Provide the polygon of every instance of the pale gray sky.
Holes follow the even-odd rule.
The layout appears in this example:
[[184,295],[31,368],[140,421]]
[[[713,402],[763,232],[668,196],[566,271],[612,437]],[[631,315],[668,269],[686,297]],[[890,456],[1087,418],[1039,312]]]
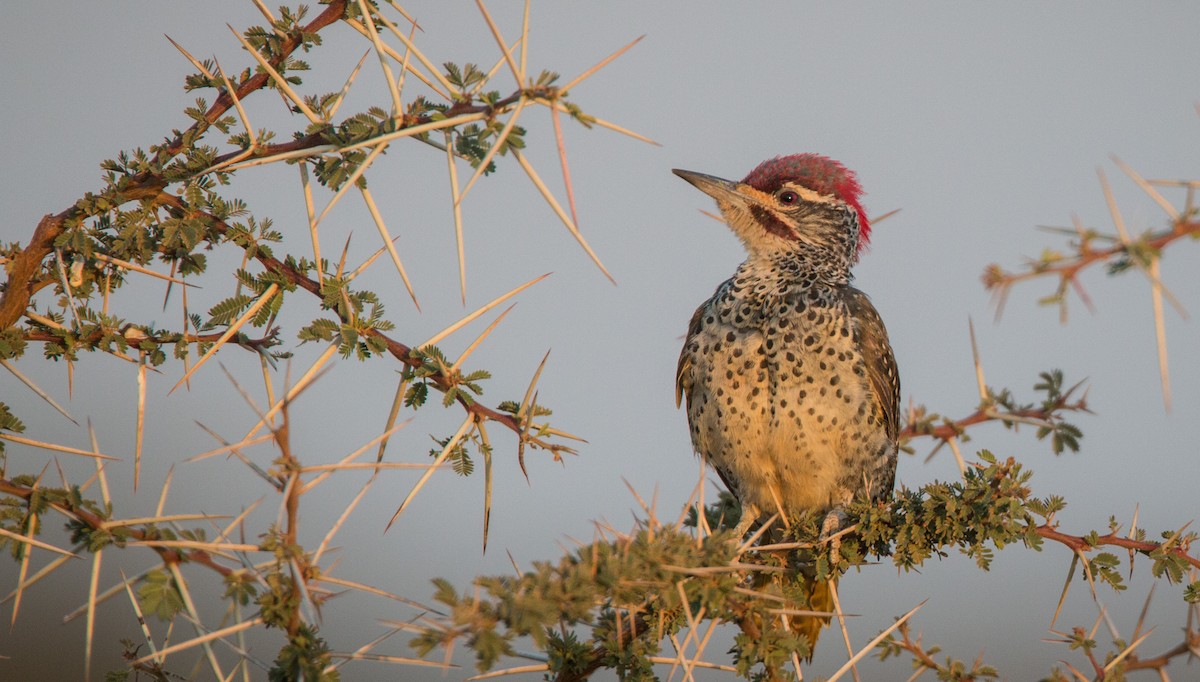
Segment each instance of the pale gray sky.
[[[870,214],[903,209],[878,227],[856,278],[886,320],[902,374],[904,398],[961,417],[978,402],[967,327],[974,319],[987,380],[1032,401],[1037,372],[1056,367],[1091,386],[1082,453],[1055,457],[1029,433],[985,427],[965,447],[1014,456],[1035,472],[1035,493],[1065,495],[1064,531],[1103,529],[1110,514],[1158,532],[1195,519],[1200,370],[1197,325],[1167,310],[1174,410],[1163,413],[1148,284],[1136,271],[1115,279],[1093,271],[1083,279],[1098,307],[1091,315],[1075,299],[1068,325],[1035,301],[1053,289],[1049,280],[1016,288],[999,323],[978,278],[989,262],[1011,268],[1062,240],[1035,227],[1068,224],[1073,213],[1092,227],[1112,229],[1094,168],[1105,167],[1132,231],[1160,228],[1164,214],[1108,161],[1114,153],[1148,178],[1196,178],[1199,7],[1190,4],[728,3],[541,2],[533,5],[529,63],[573,76],[640,34],[647,39],[571,93],[582,109],[658,140],[657,148],[605,131],[565,125],[582,231],[619,283],[615,288],[596,270],[511,161],[475,188],[464,208],[469,310],[537,274],[556,273],[530,291],[469,364],[493,370],[484,400],[519,398],[545,350],[553,349],[540,384],[540,400],[555,409],[555,424],[589,440],[563,467],[532,454],[527,485],[516,466],[513,440],[496,428],[497,466],[489,553],[479,553],[483,479],[439,473],[391,531],[381,530],[417,476],[397,473],[371,491],[338,541],[346,550],[337,574],[424,601],[436,575],[466,586],[471,576],[558,556],[560,546],[591,538],[597,518],[627,528],[637,507],[622,478],[673,519],[696,483],[698,467],[672,393],[676,358],[689,315],[742,260],[741,247],[722,226],[698,213],[712,202],[669,172],[676,167],[736,178],[772,155],[811,150],[832,156],[859,172]],[[155,142],[188,124],[180,110],[195,98],[179,87],[191,68],[162,35],[167,33],[200,58],[215,55],[231,73],[250,63],[227,29],[261,22],[251,2],[16,4],[0,29],[0,74],[9,151],[0,172],[5,242],[27,240],[39,218],[100,187],[99,161]],[[957,554],[906,576],[883,564],[846,577],[841,597],[860,645],[917,602],[930,600],[916,621],[927,642],[968,661],[981,652],[1009,679],[1035,679],[1060,659],[1083,663],[1063,646],[1043,642],[1070,560],[1065,548],[1005,549],[988,575]],[[407,264],[424,312],[418,314],[384,258],[370,277],[403,341],[416,344],[461,316],[444,156],[416,143],[396,146],[367,174]],[[119,480],[118,514],[152,513],[167,468],[176,466],[169,510],[232,513],[267,492],[232,462],[181,463],[214,446],[193,419],[238,438],[249,423],[236,392],[214,363],[197,374],[189,394],[164,397],[182,370],[170,362],[152,381],[142,488],[135,493]],[[381,430],[396,383],[395,364],[342,362],[300,405],[296,440],[302,460],[330,461],[352,451]],[[56,585],[31,591],[14,630],[0,633],[0,677],[29,678],[37,659],[74,678],[82,669],[83,622],[60,625],[60,615],[85,602],[88,568],[81,560]],[[129,456],[133,451],[135,375],[119,360],[88,356],[76,368],[74,397],[68,398],[64,366],[44,363],[35,348],[19,365],[77,416],[94,420],[103,451]],[[472,2],[406,4],[425,29],[418,43],[435,61],[494,63],[497,49]],[[309,252],[296,169],[278,166],[243,174],[233,189],[259,217],[272,216],[297,255]],[[336,650],[354,649],[383,631],[376,619],[408,619],[411,610],[350,596],[327,607],[325,632]],[[349,28],[324,30],[327,46],[311,53],[304,92],[336,90],[367,47]],[[5,373],[0,391],[38,439],[86,448],[88,439]],[[379,238],[360,202],[347,200],[322,227],[326,253],[335,253],[352,230],[352,263],[378,248]],[[390,446],[398,458],[417,460],[462,417],[430,406]],[[1147,654],[1174,645],[1184,614],[1178,586],[1158,587]],[[1191,310],[1200,299],[1191,243],[1175,246],[1163,263],[1163,280]],[[348,475],[305,509],[314,545],[364,480]],[[1127,593],[1102,593],[1123,636],[1130,635],[1150,585],[1142,559]],[[948,451],[923,464],[928,443],[918,442],[918,456],[901,459],[898,482],[911,487],[957,475]],[[560,188],[545,110],[527,113],[531,158],[554,188]],[[372,56],[345,113],[388,102]],[[271,93],[254,97],[251,122],[287,133],[292,125]],[[1058,627],[1092,626],[1095,610],[1078,583]],[[153,563],[150,554],[105,555],[107,583]],[[220,360],[260,397],[254,359],[230,350]],[[845,660],[835,635],[827,633],[812,670],[827,676]],[[128,605],[121,598],[104,607],[105,622],[138,637]],[[520,7],[497,2],[490,8],[509,40],[519,34]],[[46,454],[10,446],[10,471],[40,471]],[[393,679],[412,670],[347,666],[346,679]],[[232,292],[233,283],[212,277],[195,297],[210,304]],[[97,643],[97,671],[120,665],[113,637]],[[158,311],[162,288],[150,286],[124,308]],[[313,300],[294,294],[292,324],[316,314]],[[867,679],[906,676],[907,662],[890,662]],[[444,345],[457,354],[484,328],[477,325]],[[12,588],[17,566],[0,561],[0,584]],[[178,319],[173,307],[151,314],[164,326]],[[311,344],[298,350],[297,369],[316,357]],[[87,463],[70,462],[73,480],[85,479]],[[495,87],[511,91],[512,77],[501,72]],[[255,651],[273,658],[273,639]]]

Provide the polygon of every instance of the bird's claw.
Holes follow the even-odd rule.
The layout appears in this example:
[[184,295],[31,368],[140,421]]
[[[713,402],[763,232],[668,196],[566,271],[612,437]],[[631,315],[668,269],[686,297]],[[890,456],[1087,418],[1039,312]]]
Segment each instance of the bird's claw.
[[741,511],[741,516],[739,521],[733,530],[733,536],[739,544],[743,542],[748,534],[759,519],[760,515],[759,511],[756,506],[748,505],[743,505]]
[[839,508],[835,508],[828,513],[822,522],[821,530],[819,540],[823,542],[828,542],[830,546],[830,562],[832,566],[836,566],[840,561],[840,537],[835,536],[842,527],[846,519],[845,513]]
[[752,516],[744,515],[733,531],[733,536],[739,544],[742,542],[756,519]]

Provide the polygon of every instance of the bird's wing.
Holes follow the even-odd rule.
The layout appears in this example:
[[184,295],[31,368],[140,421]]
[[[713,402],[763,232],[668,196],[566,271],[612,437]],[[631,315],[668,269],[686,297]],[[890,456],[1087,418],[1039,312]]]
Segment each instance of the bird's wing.
[[888,437],[893,442],[897,440],[899,429],[900,386],[898,370],[883,322],[867,295],[852,287],[847,287],[845,300],[855,321],[854,340],[864,360],[871,387],[878,399],[885,422]]
[[697,308],[690,321],[688,329],[678,362],[676,377],[676,398],[677,408],[681,405],[685,395],[690,402],[690,393],[691,381],[690,374],[691,362],[688,347],[693,337],[698,333],[701,322],[703,312],[711,302],[707,301]]

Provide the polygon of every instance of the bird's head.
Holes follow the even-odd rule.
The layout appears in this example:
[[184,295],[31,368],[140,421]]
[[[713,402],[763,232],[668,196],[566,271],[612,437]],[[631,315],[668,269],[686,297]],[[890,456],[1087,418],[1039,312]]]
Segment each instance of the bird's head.
[[777,157],[764,161],[739,182],[675,168],[674,173],[715,199],[728,225],[741,238],[750,254],[769,256],[801,250],[821,252],[846,259],[847,266],[853,264],[868,243],[870,231],[867,217],[860,204],[861,187],[854,173],[837,161],[817,154],[806,153]]

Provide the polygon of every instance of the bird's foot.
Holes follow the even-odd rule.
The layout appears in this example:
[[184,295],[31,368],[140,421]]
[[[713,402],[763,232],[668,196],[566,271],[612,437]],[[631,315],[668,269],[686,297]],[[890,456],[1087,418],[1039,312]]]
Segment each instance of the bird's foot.
[[744,517],[733,530],[733,536],[738,543],[741,543],[755,520],[751,518]]
[[745,507],[742,511],[742,515],[740,520],[733,530],[733,536],[739,544],[744,541],[745,538],[758,519],[757,509],[750,507]]
[[823,542],[829,542],[830,546],[830,562],[832,566],[836,566],[840,561],[840,537],[835,537],[837,532],[841,529],[845,522],[846,518],[844,511],[839,508],[835,508],[828,513],[822,522],[821,530],[819,540]]

